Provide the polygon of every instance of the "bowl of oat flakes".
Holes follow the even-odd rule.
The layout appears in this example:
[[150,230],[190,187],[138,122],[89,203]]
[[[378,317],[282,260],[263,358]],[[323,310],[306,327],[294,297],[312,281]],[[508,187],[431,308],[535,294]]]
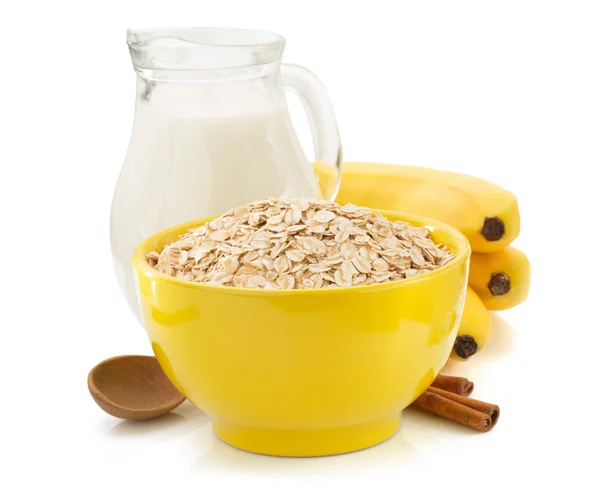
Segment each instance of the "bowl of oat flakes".
[[152,348],[169,379],[193,403],[211,417],[215,434],[232,446],[256,453],[286,456],[310,456],[339,454],[369,447],[390,438],[399,428],[402,410],[428,387],[445,363],[451,351],[461,317],[467,284],[470,249],[467,239],[454,228],[427,218],[317,200],[269,197],[231,210],[220,216],[186,223],[154,234],[137,246],[133,258],[140,307]]

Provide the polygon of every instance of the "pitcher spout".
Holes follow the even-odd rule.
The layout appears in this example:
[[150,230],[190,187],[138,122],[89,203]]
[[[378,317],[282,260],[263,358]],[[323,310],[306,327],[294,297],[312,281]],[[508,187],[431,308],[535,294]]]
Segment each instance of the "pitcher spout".
[[280,61],[285,47],[285,39],[275,33],[246,29],[210,28],[167,28],[157,29],[127,30],[127,41],[135,70],[144,70],[209,71],[251,67]]

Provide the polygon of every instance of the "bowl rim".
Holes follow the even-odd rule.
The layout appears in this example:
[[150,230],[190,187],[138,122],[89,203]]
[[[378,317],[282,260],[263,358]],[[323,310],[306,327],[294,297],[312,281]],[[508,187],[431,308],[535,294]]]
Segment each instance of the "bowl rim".
[[179,232],[198,227],[220,216],[216,215],[186,222],[169,227],[157,232],[140,242],[134,250],[132,257],[133,268],[151,279],[162,280],[170,284],[188,288],[241,295],[286,296],[295,295],[333,294],[359,292],[367,292],[391,289],[422,282],[436,277],[449,271],[462,264],[469,259],[472,251],[466,236],[457,229],[447,224],[431,218],[404,212],[372,208],[368,207],[371,212],[380,214],[387,218],[391,217],[396,221],[401,221],[439,231],[444,232],[450,236],[457,249],[456,257],[444,266],[424,274],[401,280],[368,285],[332,288],[304,289],[277,289],[243,288],[188,281],[164,274],[150,266],[146,259],[146,255],[149,251],[149,246],[154,245],[156,240],[164,237],[168,237],[173,233]]

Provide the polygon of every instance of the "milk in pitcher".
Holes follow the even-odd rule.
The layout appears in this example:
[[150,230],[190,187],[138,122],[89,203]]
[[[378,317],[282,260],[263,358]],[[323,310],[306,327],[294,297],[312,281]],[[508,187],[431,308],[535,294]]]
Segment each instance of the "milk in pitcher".
[[[233,117],[205,117],[189,112],[161,111],[160,107],[139,103],[136,109],[136,119],[125,167],[120,179],[113,206],[119,209],[113,213],[111,221],[111,238],[119,279],[126,281],[133,277],[128,262],[136,245],[150,235],[169,226],[209,216],[218,215],[232,208],[268,196],[299,196],[322,197],[315,177],[290,124],[287,110],[279,109]],[[124,290],[132,290],[134,284],[125,284]]]
[[[339,185],[341,160],[341,146],[331,103],[324,87],[312,73],[303,67],[281,63],[285,42],[278,34],[242,29],[198,28],[167,28],[127,31],[127,42],[136,76],[136,92],[135,115],[130,142],[114,194],[111,212],[111,244],[117,277],[130,307],[141,323],[132,263],[133,251],[137,245],[152,234],[174,225],[221,214],[232,208],[266,197],[295,196],[333,199]],[[291,122],[286,100],[286,90],[299,94],[309,118],[314,141],[316,160],[332,169],[334,182],[322,188],[329,193],[322,194],[310,164],[305,156]]]

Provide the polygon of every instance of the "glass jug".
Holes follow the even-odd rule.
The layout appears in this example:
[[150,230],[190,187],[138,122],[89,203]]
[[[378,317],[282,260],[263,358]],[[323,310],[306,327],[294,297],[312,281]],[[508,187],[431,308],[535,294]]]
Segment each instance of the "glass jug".
[[[242,29],[196,28],[127,31],[127,41],[137,77],[135,114],[130,143],[113,198],[110,225],[111,244],[117,277],[131,309],[141,323],[131,260],[135,246],[153,233],[176,224],[222,213],[231,208],[268,196],[296,196],[335,199],[341,172],[341,146],[333,110],[325,89],[315,76],[304,68],[280,63],[286,40],[276,34]],[[300,96],[310,122],[319,170],[313,170],[303,151],[292,125],[285,98],[285,88],[294,91]]]

